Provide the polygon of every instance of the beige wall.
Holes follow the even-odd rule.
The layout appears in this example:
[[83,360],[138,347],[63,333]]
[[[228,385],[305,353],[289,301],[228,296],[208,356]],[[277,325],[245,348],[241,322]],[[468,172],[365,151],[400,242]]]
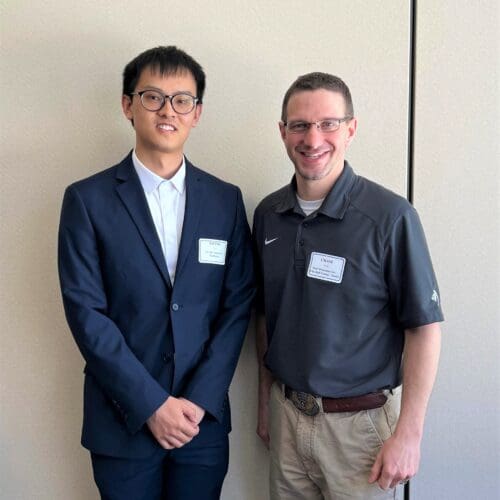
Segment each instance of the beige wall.
[[429,411],[420,477],[412,483],[414,498],[425,500],[458,499],[494,499],[500,496],[500,223],[500,3],[495,1],[420,0],[419,8],[417,106],[416,113],[417,132],[416,145],[415,206],[420,212],[433,253],[441,288],[445,318],[441,366]]
[[[351,87],[361,127],[349,157],[356,170],[403,194],[405,187],[407,98],[408,2],[400,0],[354,1],[313,0],[307,4],[293,0],[199,1],[176,2],[152,0],[145,4],[90,0],[85,2],[53,0],[38,2],[0,0],[2,35],[0,100],[2,106],[0,216],[1,328],[0,499],[97,499],[86,452],[79,447],[83,364],[64,321],[58,287],[55,262],[58,215],[64,186],[118,161],[133,145],[133,132],[119,111],[122,66],[139,52],[157,44],[178,44],[201,62],[209,78],[202,121],[193,134],[187,152],[192,162],[242,187],[249,216],[260,198],[288,181],[292,172],[277,131],[282,94],[297,75],[317,69],[341,75]],[[422,1],[418,94],[416,202],[428,231],[448,316],[443,364],[430,413],[421,477],[415,482],[413,498],[461,498],[447,493],[458,483],[462,490],[478,486],[486,492],[493,491],[496,407],[490,403],[498,388],[496,361],[498,357],[498,297],[498,205],[491,191],[498,187],[498,74],[491,66],[498,51],[498,14],[489,2],[449,2],[436,9],[430,1]],[[223,499],[266,499],[267,454],[255,436],[256,376],[253,336],[250,332],[232,388],[234,430],[231,436],[231,462]],[[461,431],[460,442],[449,432],[449,419]],[[483,473],[470,474],[470,468],[480,460]],[[482,27],[470,30],[470,20]],[[437,487],[442,494],[432,497]]]

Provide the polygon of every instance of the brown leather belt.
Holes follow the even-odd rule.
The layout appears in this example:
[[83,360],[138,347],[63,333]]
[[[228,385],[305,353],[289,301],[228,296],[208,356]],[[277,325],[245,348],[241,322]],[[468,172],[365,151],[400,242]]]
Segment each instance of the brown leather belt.
[[323,412],[328,413],[345,412],[360,411],[378,408],[384,405],[387,400],[387,396],[381,391],[353,397],[331,398],[324,397],[318,398],[310,394],[303,392],[294,390],[283,384],[284,392],[285,397],[291,401],[297,409],[309,416],[314,416],[318,414],[320,409],[317,399],[321,400]]

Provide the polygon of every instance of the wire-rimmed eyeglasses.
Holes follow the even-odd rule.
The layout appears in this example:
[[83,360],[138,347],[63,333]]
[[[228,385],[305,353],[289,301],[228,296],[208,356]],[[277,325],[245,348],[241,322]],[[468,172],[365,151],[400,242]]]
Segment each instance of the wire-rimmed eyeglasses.
[[288,132],[295,134],[303,134],[307,132],[313,124],[320,131],[324,133],[333,132],[340,128],[341,123],[352,119],[351,115],[341,118],[330,118],[313,122],[300,121],[282,122]]

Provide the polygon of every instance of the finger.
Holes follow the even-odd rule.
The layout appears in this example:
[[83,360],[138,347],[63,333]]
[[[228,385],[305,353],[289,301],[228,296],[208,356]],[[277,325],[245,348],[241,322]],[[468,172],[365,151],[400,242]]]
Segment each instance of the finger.
[[194,435],[189,435],[178,431],[174,431],[164,436],[164,437],[170,444],[176,446],[174,447],[179,447],[184,445],[190,442],[194,437]]
[[191,421],[195,422],[196,420],[197,413],[196,408],[193,404],[193,403],[188,400],[184,398],[179,398],[180,400],[183,404],[182,411],[185,416]]
[[[390,487],[394,487],[390,485],[392,485],[396,476],[392,473],[391,472],[386,470],[387,469],[383,469],[381,473],[380,477],[378,481],[379,486],[384,490],[390,489],[388,488]],[[396,485],[398,481],[396,479]]]
[[189,435],[191,438],[195,436],[199,433],[199,426],[190,421],[187,421],[187,424],[183,426],[183,431],[184,433]]
[[185,414],[181,414],[169,427],[170,430],[169,434],[179,436],[183,435],[188,436],[190,439],[199,433],[199,426],[195,423],[190,420]]
[[173,449],[175,447],[169,443],[166,439],[162,438],[157,440],[161,447],[167,450]]
[[183,415],[186,420],[191,428],[196,428],[198,427],[198,423],[196,411],[192,412],[184,412]]
[[186,439],[190,440],[194,437],[199,433],[199,427],[191,422],[186,420],[187,423],[183,423],[176,429],[171,433],[174,436],[178,439],[182,439],[182,440]]
[[196,412],[193,413],[193,414],[189,412],[185,412],[184,415],[188,420],[188,421],[196,426],[198,425],[197,421]]
[[409,478],[406,474],[401,472],[402,471],[398,471],[397,475],[396,473],[391,484],[392,489],[398,485],[404,485],[407,481],[408,483]]
[[186,443],[182,441],[172,437],[169,437],[165,439],[165,443],[166,443],[168,447],[165,449],[173,449],[182,447]]
[[390,483],[390,488],[394,488],[399,484],[403,484],[403,482],[398,479],[395,476]]
[[184,414],[186,418],[187,418],[192,422],[194,422],[196,419],[196,411],[195,409],[190,407],[191,408],[185,408],[183,411]]
[[188,443],[189,442],[193,439],[193,436],[189,436],[185,434],[181,433],[168,433],[170,434],[164,436],[164,439],[168,440],[168,442],[176,447],[179,447],[179,445],[183,445]]
[[270,438],[268,433],[264,431],[260,430],[257,430],[257,434],[262,441],[263,441],[265,445],[269,448],[269,442]]
[[369,483],[373,483],[379,479],[381,473],[382,467],[382,462],[380,453],[379,453],[371,470],[371,472],[368,481]]
[[408,479],[403,479],[399,480],[394,480],[391,484],[391,488],[394,488],[399,485],[403,485],[407,483],[408,481]]

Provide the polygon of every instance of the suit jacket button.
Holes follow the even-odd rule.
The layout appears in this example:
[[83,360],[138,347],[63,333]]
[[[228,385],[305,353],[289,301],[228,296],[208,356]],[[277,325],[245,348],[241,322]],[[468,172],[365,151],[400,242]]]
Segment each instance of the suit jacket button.
[[179,307],[180,306],[176,303],[172,304],[172,310],[174,311],[178,311]]

